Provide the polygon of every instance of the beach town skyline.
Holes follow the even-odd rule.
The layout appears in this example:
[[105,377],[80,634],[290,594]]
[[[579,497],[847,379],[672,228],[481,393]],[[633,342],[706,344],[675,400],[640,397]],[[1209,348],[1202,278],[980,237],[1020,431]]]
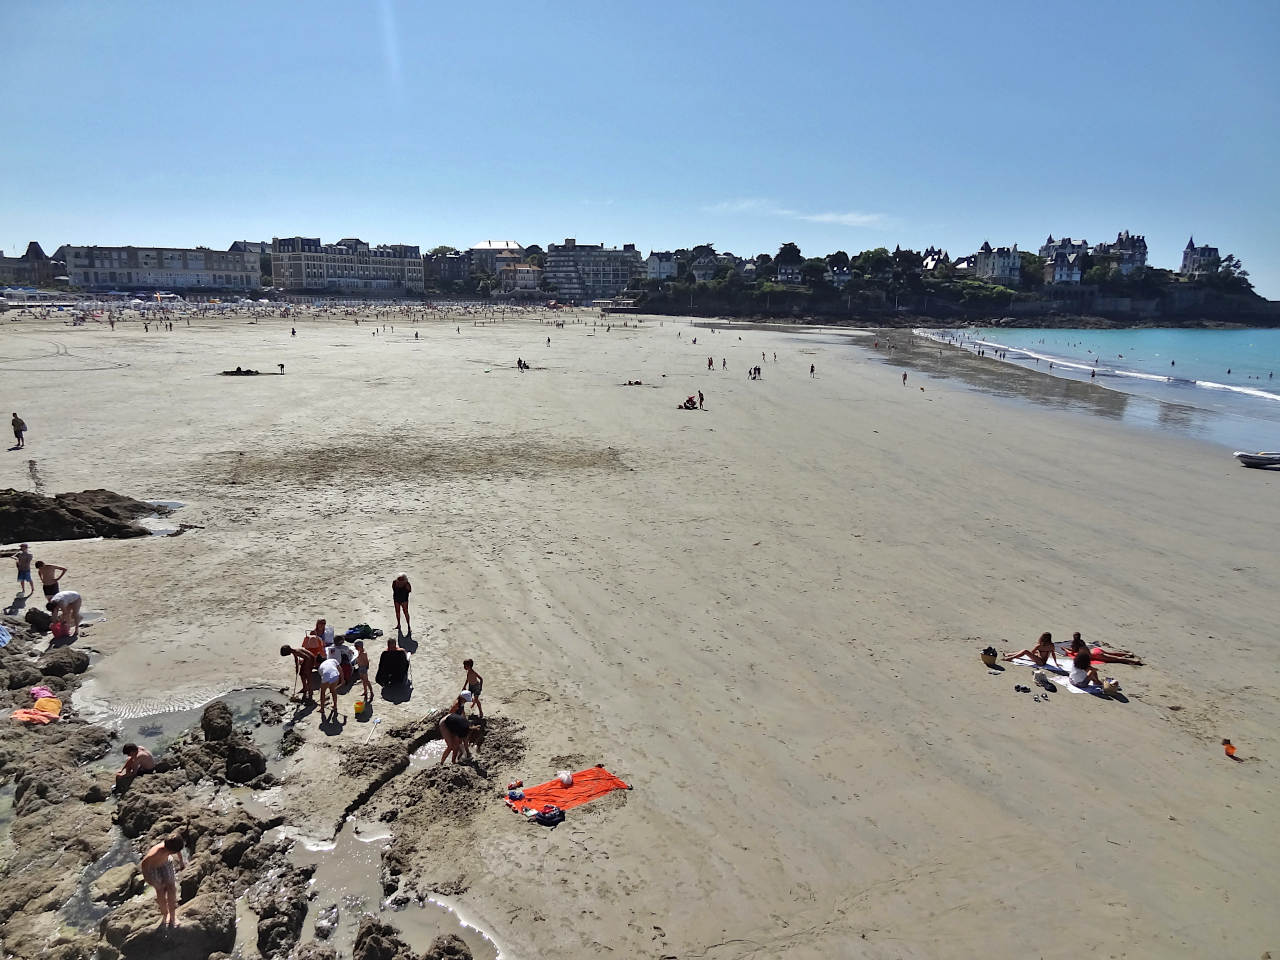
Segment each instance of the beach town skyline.
[[[675,26],[603,8],[567,8],[521,21],[519,31],[492,30],[480,11],[420,9],[388,0],[365,12],[318,2],[299,23],[284,8],[236,3],[200,11],[142,7],[110,13],[72,2],[59,17],[33,5],[8,5],[0,26],[23,39],[3,67],[13,137],[0,165],[9,193],[0,244],[11,256],[31,239],[182,247],[212,236],[264,239],[281,229],[332,239],[358,234],[398,243],[429,236],[460,246],[487,236],[625,242],[653,251],[706,242],[737,252],[771,250],[785,240],[815,251],[940,247],[957,255],[981,244],[1039,243],[1047,233],[1106,240],[1125,227],[1149,237],[1152,262],[1175,266],[1188,234],[1240,256],[1263,297],[1280,296],[1280,244],[1263,213],[1280,203],[1268,158],[1276,153],[1277,11],[1265,5],[1227,4],[1208,16],[1151,2],[1109,9],[1105,29],[1087,18],[1068,22],[1049,9],[980,17],[946,5],[927,6],[912,17],[817,2],[781,18],[766,4],[746,4],[729,19],[695,6]],[[112,91],[151,86],[160,77],[165,95],[142,103]],[[72,96],[48,98],[49,78]],[[49,150],[64,135],[74,147]]]

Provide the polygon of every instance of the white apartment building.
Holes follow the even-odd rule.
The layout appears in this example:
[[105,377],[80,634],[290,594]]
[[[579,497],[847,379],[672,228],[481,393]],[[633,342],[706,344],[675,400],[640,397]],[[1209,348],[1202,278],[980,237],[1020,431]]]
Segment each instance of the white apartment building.
[[374,247],[357,238],[346,238],[335,244],[322,244],[318,238],[293,237],[289,238],[273,238],[271,245],[273,284],[281,290],[299,292],[322,292],[376,296],[390,296],[422,292],[424,288],[424,268],[419,248],[415,245],[381,245]]
[[559,299],[581,303],[597,299],[611,298],[622,292],[635,277],[645,275],[645,262],[633,244],[626,244],[621,248],[607,248],[600,244],[578,244],[574,238],[567,238],[563,244],[550,244],[547,249],[544,271],[544,279],[547,286],[554,289]]
[[54,257],[65,260],[70,287],[90,291],[122,290],[211,291],[252,291],[261,287],[260,261],[257,254],[240,250],[218,251],[203,247],[191,248],[160,248],[80,246],[64,245]]

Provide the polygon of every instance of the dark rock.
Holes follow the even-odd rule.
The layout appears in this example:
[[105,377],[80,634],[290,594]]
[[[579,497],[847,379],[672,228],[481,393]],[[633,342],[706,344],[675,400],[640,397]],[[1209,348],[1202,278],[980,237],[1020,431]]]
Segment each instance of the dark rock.
[[142,891],[143,881],[137,867],[132,863],[108,869],[92,883],[90,888],[93,899],[115,906]]
[[111,791],[103,784],[94,782],[90,784],[81,797],[82,801],[89,803],[97,803],[105,801],[110,795]]
[[127,838],[134,839],[150,831],[160,819],[173,816],[175,799],[174,792],[181,782],[172,774],[153,774],[136,778],[117,806],[116,818],[121,831]]
[[337,960],[337,953],[333,947],[319,944],[313,940],[298,946],[289,956],[289,960]]
[[259,716],[262,723],[269,726],[273,726],[281,723],[286,709],[284,704],[274,701],[266,701],[259,706]]
[[246,783],[265,773],[267,763],[265,755],[247,740],[237,738],[231,741],[226,763],[226,778],[236,783]]
[[421,960],[473,960],[473,955],[462,939],[455,934],[444,934],[436,937],[429,948],[422,956]]
[[293,947],[299,939],[307,911],[305,892],[312,870],[293,868],[287,865],[279,865],[269,870],[265,876],[246,891],[246,903],[258,916],[257,945],[263,956],[282,955]]
[[23,619],[35,630],[42,633],[48,631],[52,622],[52,616],[47,610],[36,607],[28,608]]
[[201,719],[201,727],[207,741],[224,740],[231,736],[233,729],[233,717],[230,709],[224,701],[216,701],[206,706]]
[[352,953],[352,960],[414,960],[411,948],[399,937],[396,928],[367,916],[362,919],[356,935]]
[[379,820],[382,822],[393,822],[399,817],[399,810],[396,808],[391,808],[384,811],[379,815]]
[[40,683],[42,676],[39,670],[32,664],[19,662],[10,664],[7,671],[8,675],[7,689],[12,690],[22,689]]
[[292,727],[285,731],[281,738],[279,749],[281,756],[288,757],[298,750],[305,742],[305,737]]
[[315,934],[318,939],[328,940],[336,929],[340,918],[338,905],[336,903],[321,909],[318,914],[315,923]]
[[9,489],[0,491],[0,531],[9,531],[0,537],[3,542],[13,542],[9,539],[44,541],[88,538],[98,536],[113,538],[145,536],[149,532],[132,521],[139,517],[164,511],[157,507],[103,490],[61,494],[51,498],[35,493]]
[[89,658],[87,653],[71,647],[59,647],[49,651],[38,661],[37,666],[42,674],[57,677],[63,677],[70,674],[79,674],[85,672],[89,665]]
[[202,893],[178,907],[177,927],[165,930],[157,925],[157,911],[154,898],[144,895],[126,903],[104,918],[100,927],[101,941],[116,951],[126,960],[141,958],[145,960],[206,960],[214,952],[230,952],[234,948],[236,916],[234,899],[225,892]]

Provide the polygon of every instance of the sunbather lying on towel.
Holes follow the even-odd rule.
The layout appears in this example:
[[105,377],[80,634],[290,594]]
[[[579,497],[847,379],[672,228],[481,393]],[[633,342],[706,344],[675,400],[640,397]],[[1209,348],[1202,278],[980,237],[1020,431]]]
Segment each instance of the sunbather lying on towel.
[[1049,660],[1052,659],[1055,667],[1061,667],[1056,657],[1056,652],[1051,633],[1046,632],[1041,634],[1034,648],[1022,650],[1016,653],[1002,658],[1007,661],[1012,661],[1022,657],[1026,657],[1032,660],[1039,666],[1046,666]]
[[1093,661],[1124,664],[1129,665],[1143,665],[1142,660],[1128,650],[1105,650],[1099,646],[1090,648],[1083,641],[1079,632],[1075,632],[1069,648],[1073,656],[1081,650],[1085,650],[1089,652]]

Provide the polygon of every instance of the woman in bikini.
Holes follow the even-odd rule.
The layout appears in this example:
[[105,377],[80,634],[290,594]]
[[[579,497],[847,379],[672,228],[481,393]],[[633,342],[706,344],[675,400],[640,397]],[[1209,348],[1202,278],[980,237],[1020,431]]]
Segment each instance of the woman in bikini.
[[409,596],[412,588],[407,575],[402,572],[392,582],[393,600],[397,622],[397,631],[401,631],[401,614],[403,613],[406,632],[406,636],[412,636],[412,630],[408,607]]
[[1056,657],[1056,652],[1051,633],[1046,632],[1041,634],[1034,648],[1022,650],[1014,654],[1004,657],[1004,661],[1012,661],[1022,657],[1026,657],[1032,660],[1037,666],[1047,666],[1049,659],[1052,658],[1055,668],[1062,669]]

